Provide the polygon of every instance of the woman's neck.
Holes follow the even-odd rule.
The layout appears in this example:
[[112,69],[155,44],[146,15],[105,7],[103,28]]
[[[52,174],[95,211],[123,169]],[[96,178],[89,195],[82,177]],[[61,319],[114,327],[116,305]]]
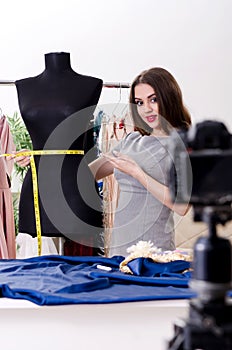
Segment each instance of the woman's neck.
[[70,55],[69,53],[61,52],[57,52],[55,53],[51,53],[45,54],[45,66],[47,71],[52,71],[57,72],[67,70],[72,70],[70,60]]
[[160,129],[153,129],[152,134],[151,132],[151,136],[159,137],[163,137],[168,136],[166,132],[164,130]]

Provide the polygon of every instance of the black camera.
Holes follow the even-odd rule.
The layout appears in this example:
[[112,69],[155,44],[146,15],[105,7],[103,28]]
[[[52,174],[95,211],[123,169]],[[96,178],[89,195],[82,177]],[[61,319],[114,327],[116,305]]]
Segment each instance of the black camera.
[[232,251],[230,241],[217,235],[216,228],[218,224],[223,224],[232,219],[232,137],[223,123],[215,121],[205,120],[186,131],[172,132],[170,139],[170,151],[173,161],[170,170],[170,189],[172,201],[176,203],[189,203],[193,205],[194,221],[204,221],[208,227],[208,236],[201,237],[195,242],[192,269],[193,269],[190,287],[197,292],[197,297],[190,301],[189,319],[175,323],[175,335],[169,343],[168,350],[192,350],[196,349],[213,350],[224,348],[226,350],[232,349],[232,304],[227,292],[231,289],[232,271]]
[[232,201],[232,137],[223,123],[209,120],[197,124],[186,131],[174,132],[171,134],[170,151],[172,155],[174,165],[171,171],[170,184],[170,188],[173,201],[180,203],[186,203],[190,202],[194,205],[222,205]]

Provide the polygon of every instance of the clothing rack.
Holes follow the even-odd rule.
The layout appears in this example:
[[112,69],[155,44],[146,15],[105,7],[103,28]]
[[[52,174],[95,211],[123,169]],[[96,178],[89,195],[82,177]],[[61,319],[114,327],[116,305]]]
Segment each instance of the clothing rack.
[[15,85],[15,82],[10,80],[0,80],[0,85]]
[[103,82],[103,87],[110,88],[130,88],[130,84],[128,83],[112,82],[105,82],[104,84]]
[[[108,88],[129,88],[130,86],[130,84],[129,83],[113,82],[105,82],[104,84],[103,82],[103,87]],[[0,80],[0,85],[15,85],[15,81],[11,80]]]

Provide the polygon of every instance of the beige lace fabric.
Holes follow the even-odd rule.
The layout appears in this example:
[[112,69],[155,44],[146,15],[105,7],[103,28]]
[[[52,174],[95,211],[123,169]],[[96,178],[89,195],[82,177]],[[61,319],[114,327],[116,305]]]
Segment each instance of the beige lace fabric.
[[[118,185],[115,179],[113,174],[103,179],[103,214],[104,236],[104,248],[105,256],[108,256],[110,241],[112,230],[114,219],[114,215],[115,209],[117,205],[118,191]],[[109,122],[103,117],[101,128],[102,128],[102,140],[101,149],[103,153],[109,152],[115,144],[115,140],[113,132],[113,124]]]
[[[15,236],[15,230],[13,209],[11,188],[10,187],[10,178],[13,168],[14,162],[6,157],[0,157],[0,258],[7,259],[16,257]],[[15,150],[15,147],[8,123],[5,116],[0,117],[0,138],[1,154],[6,153],[10,153]]]

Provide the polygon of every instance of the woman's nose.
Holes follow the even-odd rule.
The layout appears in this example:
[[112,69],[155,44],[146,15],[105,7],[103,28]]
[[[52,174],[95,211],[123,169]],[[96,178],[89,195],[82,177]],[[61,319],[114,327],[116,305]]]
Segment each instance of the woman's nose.
[[144,105],[144,110],[145,112],[149,112],[152,111],[152,107],[149,102],[145,102]]

